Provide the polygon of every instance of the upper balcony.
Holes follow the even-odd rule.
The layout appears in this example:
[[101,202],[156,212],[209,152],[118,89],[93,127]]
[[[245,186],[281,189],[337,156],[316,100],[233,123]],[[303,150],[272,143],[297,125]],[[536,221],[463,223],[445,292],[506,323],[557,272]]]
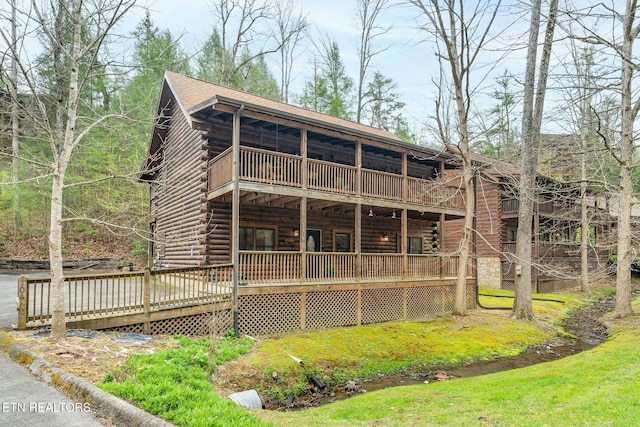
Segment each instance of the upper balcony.
[[[502,199],[502,213],[503,217],[506,216],[517,215],[519,210],[519,200],[514,198],[509,198],[507,199]],[[534,210],[537,210],[538,213],[546,214],[550,214],[554,213],[555,209],[553,201],[545,201],[543,202],[539,202],[534,206]]]
[[[266,184],[290,189],[311,190],[327,194],[335,194],[426,206],[459,210],[464,210],[464,190],[458,187],[438,179],[424,179],[387,172],[373,170],[331,162],[255,148],[240,146],[238,174],[240,182]],[[233,182],[233,153],[230,147],[208,163],[208,192],[224,191],[224,187]]]

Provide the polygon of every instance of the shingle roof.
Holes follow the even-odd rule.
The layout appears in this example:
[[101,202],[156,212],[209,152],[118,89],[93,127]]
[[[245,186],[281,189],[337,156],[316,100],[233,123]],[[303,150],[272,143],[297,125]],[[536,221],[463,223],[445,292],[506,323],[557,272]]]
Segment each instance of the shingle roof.
[[393,141],[403,142],[399,137],[390,132],[299,107],[272,100],[237,90],[167,71],[165,74],[165,78],[181,105],[185,114],[190,115],[202,109],[209,107],[218,100],[234,101],[245,106],[265,111],[276,111],[281,114],[302,122],[309,122],[322,123],[329,127],[333,127],[352,132],[369,135],[373,138],[380,138]]

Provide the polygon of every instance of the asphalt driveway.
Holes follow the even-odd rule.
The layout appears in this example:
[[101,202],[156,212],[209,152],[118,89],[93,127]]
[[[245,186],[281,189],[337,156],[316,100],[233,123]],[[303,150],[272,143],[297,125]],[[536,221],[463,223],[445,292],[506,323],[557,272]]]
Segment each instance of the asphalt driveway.
[[17,292],[18,274],[12,274],[0,273],[0,329],[8,326],[17,324]]
[[92,413],[91,405],[72,401],[53,387],[38,380],[22,366],[12,360],[0,351],[0,400],[0,426],[23,427],[43,426],[52,427],[105,427]]

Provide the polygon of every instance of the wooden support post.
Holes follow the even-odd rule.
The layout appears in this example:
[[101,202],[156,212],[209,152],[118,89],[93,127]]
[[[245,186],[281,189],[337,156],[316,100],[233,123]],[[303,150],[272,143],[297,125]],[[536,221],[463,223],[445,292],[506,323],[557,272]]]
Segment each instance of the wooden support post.
[[359,326],[363,325],[362,324],[362,290],[358,288],[357,292],[357,296],[356,317],[356,324]]
[[[355,241],[356,263],[356,269],[355,273],[357,282],[363,277],[362,266],[362,206],[360,202],[356,206],[355,218],[356,216],[355,225]],[[355,191],[357,196],[361,196],[362,192],[362,142],[357,139],[356,144],[355,162],[356,170],[356,184]]]
[[308,165],[307,139],[307,129],[303,128],[301,131],[300,149],[301,157],[301,181],[302,189],[307,189],[308,187],[309,176]]
[[[301,274],[300,282],[305,282],[307,278],[307,254],[306,250],[307,228],[307,196],[301,197],[300,210],[299,239],[299,248],[301,255],[301,266],[300,270]],[[307,135],[306,128],[303,128],[301,132],[301,145],[302,167],[302,188],[307,189],[309,176],[308,171]]]
[[406,202],[408,199],[408,167],[407,152],[402,153],[402,163],[401,167],[402,171],[402,190],[401,188],[402,193],[401,197],[403,202]]
[[307,234],[307,197],[303,196],[301,200],[300,207],[300,224],[299,241],[301,257],[301,281],[304,282],[307,280],[307,268],[308,264],[307,259],[307,248],[306,244]]
[[149,317],[150,319],[150,294],[151,280],[150,269],[146,266],[144,270],[143,285],[143,306],[145,318],[146,319],[143,325],[143,333],[149,335],[151,332]]
[[355,243],[356,260],[355,271],[356,281],[360,281],[362,276],[362,269],[361,262],[362,264],[361,247],[362,221],[362,206],[360,202],[357,202],[355,210]]
[[402,264],[402,278],[405,279],[408,277],[408,249],[407,245],[408,233],[408,228],[407,209],[402,209],[401,214],[401,242]]
[[231,254],[233,273],[232,281],[233,287],[233,326],[236,337],[239,337],[239,326],[238,321],[239,299],[238,295],[239,277],[239,228],[240,192],[239,188],[240,170],[240,126],[241,122],[240,118],[245,105],[241,105],[233,117],[232,144],[233,162],[232,160],[233,176],[232,207],[231,236],[232,236],[231,243]]
[[302,330],[306,329],[306,292],[301,292],[300,301],[300,329]]
[[445,225],[445,221],[446,217],[444,213],[442,213],[441,212],[439,221],[440,231],[438,235],[438,252],[445,252],[444,243]]
[[362,193],[362,142],[358,139],[356,142],[356,156],[355,160],[356,172],[356,186],[355,191],[357,196],[360,196]]
[[403,320],[407,320],[408,314],[407,305],[408,307],[408,289],[405,285],[405,287],[403,287]]
[[18,279],[18,297],[17,295],[18,303],[17,307],[18,315],[18,329],[21,330],[26,329],[26,325],[28,312],[28,289],[27,276],[21,275]]

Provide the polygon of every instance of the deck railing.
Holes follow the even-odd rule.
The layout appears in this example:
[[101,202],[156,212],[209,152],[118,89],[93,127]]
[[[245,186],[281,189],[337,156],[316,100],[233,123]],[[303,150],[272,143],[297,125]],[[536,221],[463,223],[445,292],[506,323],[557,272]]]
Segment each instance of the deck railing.
[[410,177],[409,176],[407,184],[407,201],[430,206],[442,206],[454,208],[464,208],[464,190],[460,188],[448,185],[441,182]]
[[[407,177],[407,194],[403,194],[403,176],[391,173],[366,169],[362,169],[361,187],[356,186],[358,167],[312,159],[307,160],[307,183],[302,183],[302,160],[300,156],[281,153],[255,148],[241,147],[240,153],[239,176],[241,180],[299,188],[305,186],[310,189],[352,195],[357,195],[395,201],[403,201],[425,205],[446,207],[460,209],[464,208],[464,190],[438,181]],[[231,149],[228,149],[209,162],[209,190],[212,191],[232,181],[233,177]]]
[[[459,266],[459,257],[455,256],[439,255],[408,255],[408,276],[411,278],[417,278],[426,277],[430,278],[437,277],[449,277],[456,276]],[[467,270],[467,276],[473,276],[471,261]]]
[[239,263],[238,272],[240,285],[253,284],[262,284],[278,282],[283,283],[291,283],[300,279],[301,261],[299,252],[282,252],[268,251],[247,252],[241,251],[239,255]]
[[[532,253],[536,255],[539,258],[571,258],[580,257],[580,245],[576,243],[546,242],[540,242],[537,248],[532,244]],[[605,258],[609,256],[610,247],[605,244],[593,246],[589,246],[589,257]],[[514,242],[502,243],[502,250],[504,253],[515,254],[516,248],[516,243]]]
[[297,187],[301,187],[301,166],[302,162],[300,156],[278,153],[254,148],[242,147],[240,151],[240,179],[258,182],[288,186]]
[[208,187],[210,191],[214,190],[221,187],[226,184],[231,182],[233,178],[233,153],[231,148],[229,148],[215,158],[210,161],[208,169]]
[[402,176],[390,173],[363,169],[362,172],[362,195],[390,200],[403,200],[402,193],[402,184],[403,178]]
[[356,194],[356,179],[357,167],[349,166],[323,161],[310,159],[308,163],[308,175],[309,177],[308,188],[348,194]]
[[332,253],[317,253],[307,254],[306,281],[347,281],[356,279],[356,262],[357,258],[355,253],[330,252]]
[[[155,310],[190,305],[196,302],[203,304],[231,299],[232,291],[231,284],[232,270],[230,265],[195,268],[185,268],[105,274],[81,275],[66,276],[64,280],[64,303],[67,320],[86,320],[100,316],[114,316],[122,314],[147,313]],[[45,325],[49,323],[53,312],[51,279],[47,277],[40,278],[21,276],[19,280],[18,299],[18,327]]]
[[362,254],[362,274],[363,278],[372,280],[389,279],[393,280],[402,279],[403,275],[403,258],[402,254]]
[[[240,285],[267,285],[276,283],[335,282],[365,280],[395,280],[425,278],[440,278],[456,276],[459,264],[457,256],[445,255],[408,255],[408,270],[403,272],[403,254],[379,254],[365,253],[360,255],[361,263],[359,270],[357,262],[358,258],[356,253],[328,252],[306,254],[305,275],[302,275],[303,256],[301,252],[282,252],[240,251],[239,279]],[[468,270],[468,277],[473,275],[472,270]],[[361,272],[358,277],[357,271]]]
[[[514,199],[510,198],[508,199],[504,199],[501,201],[503,214],[510,213],[517,213],[519,209],[519,199]],[[555,212],[558,210],[552,201],[542,201],[537,203],[537,206],[533,208],[541,213],[545,213],[550,214]]]
[[[94,274],[67,276],[64,280],[64,308],[67,321],[90,321],[101,318],[140,314],[149,315],[162,310],[176,309],[181,310],[186,307],[219,303],[227,303],[233,299],[233,266],[228,264],[214,266],[179,268],[107,274]],[[402,254],[385,254],[323,253],[278,252],[248,252],[242,251],[238,268],[238,286],[255,286],[323,284],[376,281],[390,281],[452,278],[457,274],[458,260],[456,256],[442,255],[408,255],[408,270],[403,272],[404,258]],[[50,325],[53,309],[51,278],[20,276],[18,283],[18,329]],[[469,269],[468,278],[474,273]]]

